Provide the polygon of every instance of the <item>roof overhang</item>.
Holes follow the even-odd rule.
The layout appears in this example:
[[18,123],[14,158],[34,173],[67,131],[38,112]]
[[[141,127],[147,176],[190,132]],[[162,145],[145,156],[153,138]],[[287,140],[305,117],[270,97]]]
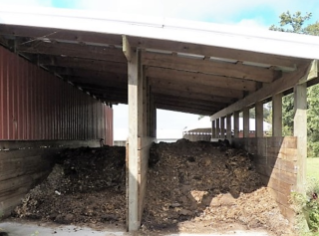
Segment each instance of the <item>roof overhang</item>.
[[319,41],[317,37],[260,30],[253,30],[241,27],[158,18],[74,10],[37,8],[21,8],[0,6],[0,43],[10,49],[67,81],[95,95],[102,100],[113,103],[127,103],[127,62],[122,50],[122,35],[126,36],[134,50],[141,50],[146,76],[150,79],[157,108],[167,109],[208,115],[217,112],[235,102],[241,100],[280,79],[294,77],[308,64],[315,59],[319,59]]

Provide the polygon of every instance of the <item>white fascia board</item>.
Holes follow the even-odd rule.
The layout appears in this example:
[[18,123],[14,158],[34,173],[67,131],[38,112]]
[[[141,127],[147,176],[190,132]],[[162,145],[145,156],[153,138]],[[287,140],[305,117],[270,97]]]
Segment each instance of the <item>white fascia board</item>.
[[20,8],[0,5],[0,24],[27,26],[73,30],[139,37],[161,40],[165,40],[228,48],[242,50],[278,55],[309,59],[319,59],[319,42],[318,37],[270,31],[266,30],[259,30],[229,25],[224,25],[162,18],[130,15],[126,14],[125,15],[103,12],[97,12],[78,10],[57,9],[45,8]]

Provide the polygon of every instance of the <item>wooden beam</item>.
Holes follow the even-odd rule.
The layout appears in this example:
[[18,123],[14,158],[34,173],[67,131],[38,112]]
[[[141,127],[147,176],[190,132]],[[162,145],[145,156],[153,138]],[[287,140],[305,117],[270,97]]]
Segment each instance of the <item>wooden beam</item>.
[[190,98],[186,100],[185,98],[181,98],[177,96],[168,95],[162,94],[154,94],[154,97],[155,103],[172,103],[181,106],[185,106],[192,105],[200,107],[204,107],[211,108],[214,110],[218,109],[223,106],[222,105],[222,104],[213,103],[198,99],[192,99]]
[[98,87],[103,87],[108,86],[106,87],[122,88],[127,90],[127,81],[124,81],[122,80],[116,78],[118,77],[114,77],[114,79],[109,77],[103,79],[98,77],[82,77],[65,75],[61,74],[63,78],[74,83],[83,84],[90,84],[94,85]]
[[17,51],[25,53],[38,54],[53,55],[83,58],[91,59],[108,61],[124,63],[126,62],[126,58],[120,49],[98,46],[93,46],[81,44],[57,43],[34,42],[32,43],[26,43],[22,44],[17,47]]
[[179,107],[175,105],[167,104],[161,104],[158,103],[156,104],[156,108],[161,109],[173,111],[176,111],[181,112],[194,114],[199,115],[207,115],[211,114],[212,111],[210,110],[200,109],[196,107],[194,108],[195,107],[188,108],[190,107]]
[[98,80],[106,80],[104,81],[112,80],[117,81],[121,84],[124,80],[127,84],[127,75],[125,74],[118,74],[113,72],[105,71],[97,71],[84,69],[78,68],[74,68],[54,67],[49,66],[45,67],[47,68],[52,72],[54,72],[60,75],[64,75],[78,77],[86,78],[89,80],[93,79]]
[[276,66],[280,66],[293,68],[298,67],[301,60],[296,59],[289,57],[275,55],[271,55],[263,53],[259,53],[242,50],[231,49],[218,47],[214,46],[208,46],[189,43],[178,42],[174,42],[157,39],[148,39],[144,38],[130,37],[131,46],[136,47],[147,49],[153,49],[164,50],[173,52],[177,52],[195,54],[202,55],[208,57],[216,57],[236,60],[239,61],[244,61],[253,62],[271,65]]
[[250,119],[249,114],[249,108],[245,108],[244,110],[243,108],[243,136],[244,138],[248,138],[250,135],[250,129],[249,124],[250,122],[249,117]]
[[43,55],[39,56],[38,64],[46,66],[74,68],[79,68],[88,70],[92,70],[98,72],[107,72],[120,74],[125,75],[126,75],[127,78],[127,63],[121,63],[105,61],[96,60],[80,58],[65,57],[57,56],[46,56]]
[[281,93],[293,87],[297,82],[298,84],[299,79],[303,77],[307,71],[309,64],[308,63],[301,66],[298,71],[289,74],[285,74],[279,79],[275,81],[270,84],[266,85],[257,91],[249,95],[235,103],[211,116],[212,121],[217,118],[242,109],[246,107],[251,106],[260,101],[265,100],[275,94]]
[[128,62],[130,62],[131,61],[132,49],[131,47],[128,39],[127,36],[123,35],[122,36],[122,49],[125,56]]
[[0,25],[0,35],[5,35],[13,37],[28,37],[33,39],[44,40],[50,40],[55,41],[53,40],[72,42],[89,43],[107,46],[108,45],[122,45],[122,38],[120,35],[116,35],[101,33],[90,32],[86,32],[70,30],[57,29],[25,26],[7,25]]
[[261,82],[266,83],[272,82],[278,72],[272,70],[239,64],[225,63],[206,60],[195,59],[175,56],[171,55],[165,55],[161,54],[149,53],[144,52],[142,56],[144,65],[155,67],[166,68],[183,71],[194,72],[200,72],[206,74],[216,75],[234,78],[242,79],[243,86],[245,85],[245,81],[249,80]]
[[232,115],[230,114],[228,114],[226,120],[227,118],[227,139],[230,141],[232,137],[232,133],[231,120]]
[[234,121],[234,138],[238,138],[239,136],[239,113],[240,112],[236,111],[233,113],[234,119],[233,117]]
[[297,138],[297,146],[298,154],[297,163],[298,167],[297,172],[297,191],[301,193],[305,193],[306,179],[306,171],[307,149],[307,88],[306,83],[302,83],[304,84],[299,84],[294,87],[294,109],[295,113],[294,118],[294,134]]
[[318,60],[313,60],[310,65],[306,74],[299,82],[299,84],[305,83],[310,81],[319,77],[319,65]]
[[153,93],[155,94],[170,95],[175,96],[186,99],[195,99],[204,100],[208,102],[222,104],[224,105],[232,103],[234,100],[233,98],[229,98],[218,96],[213,95],[204,93],[197,93],[186,91],[182,91],[178,89],[170,89],[168,90],[164,88],[166,87],[159,87],[153,86],[152,89]]
[[282,93],[281,93],[273,96],[272,101],[272,136],[275,137],[282,137]]
[[222,97],[231,98],[242,98],[243,96],[243,91],[231,89],[221,88],[209,86],[201,85],[194,83],[184,83],[176,81],[172,81],[154,78],[151,78],[151,83],[153,87],[157,87],[168,90],[172,89],[173,90],[177,90],[186,92],[191,93],[195,93],[204,94]]
[[263,102],[257,102],[255,108],[255,123],[256,121],[255,128],[255,137],[259,138],[264,136],[263,125]]
[[146,76],[152,78],[156,78],[159,80],[168,80],[172,81],[172,80],[181,82],[186,83],[195,83],[201,85],[216,87],[234,89],[234,90],[251,91],[256,91],[256,82],[231,78],[227,77],[213,75],[209,75],[200,73],[195,73],[175,70],[171,69],[167,69],[154,67],[148,67],[146,70]]
[[191,103],[189,104],[181,103],[168,100],[164,100],[166,101],[155,101],[155,104],[156,106],[161,105],[166,105],[171,107],[175,107],[178,109],[183,109],[187,110],[189,109],[193,111],[197,111],[196,113],[198,114],[202,114],[202,111],[210,114],[214,111],[219,109],[217,108],[212,106],[200,105]]

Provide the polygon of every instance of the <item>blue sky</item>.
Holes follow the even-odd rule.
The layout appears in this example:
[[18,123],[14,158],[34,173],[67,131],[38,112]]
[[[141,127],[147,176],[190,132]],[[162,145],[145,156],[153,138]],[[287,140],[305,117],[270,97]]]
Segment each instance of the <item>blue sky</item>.
[[260,27],[267,28],[272,24],[278,23],[278,16],[283,12],[289,11],[292,12],[300,11],[304,13],[309,12],[313,13],[312,21],[319,20],[319,5],[318,0],[228,0],[140,0],[0,0],[0,3],[17,5],[32,6],[39,6],[61,8],[86,9],[91,10],[117,12],[157,16],[209,22],[246,25],[252,27]]
[[[33,6],[63,8],[79,9],[110,12],[127,13],[172,18],[227,24],[239,25],[249,27],[252,31],[255,27],[268,29],[271,24],[278,24],[279,20],[279,15],[284,12],[289,11],[293,13],[300,10],[303,13],[310,12],[313,14],[311,22],[319,21],[319,0],[222,0],[127,0],[0,0],[0,4],[4,4],[26,6]],[[198,115],[187,115],[164,111],[158,111],[158,127],[159,131],[176,129],[181,130],[186,126],[191,125],[197,121]],[[115,133],[115,138],[121,136],[120,140],[126,135],[128,119],[127,114],[127,106],[115,106],[114,123],[115,129],[119,131]]]

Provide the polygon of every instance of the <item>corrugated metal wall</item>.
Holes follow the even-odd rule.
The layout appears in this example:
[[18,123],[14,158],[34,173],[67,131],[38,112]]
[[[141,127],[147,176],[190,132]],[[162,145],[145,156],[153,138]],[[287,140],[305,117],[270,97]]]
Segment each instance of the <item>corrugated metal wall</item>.
[[113,140],[112,109],[54,76],[12,53],[0,46],[0,140],[79,140],[104,138],[105,144],[112,144]]

